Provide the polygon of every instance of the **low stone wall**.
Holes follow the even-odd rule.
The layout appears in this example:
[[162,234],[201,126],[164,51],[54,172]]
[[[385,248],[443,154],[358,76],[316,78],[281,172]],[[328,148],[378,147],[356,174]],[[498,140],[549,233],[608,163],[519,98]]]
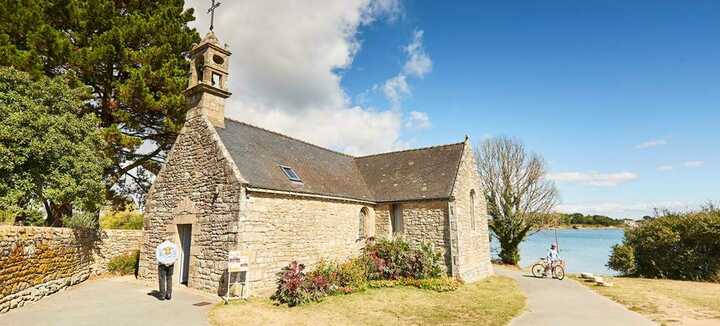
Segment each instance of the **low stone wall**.
[[26,303],[36,301],[69,286],[77,284],[87,279],[91,275],[107,272],[106,264],[113,257],[139,250],[142,240],[142,230],[103,230],[99,232],[57,228],[0,226],[0,314],[21,306]]

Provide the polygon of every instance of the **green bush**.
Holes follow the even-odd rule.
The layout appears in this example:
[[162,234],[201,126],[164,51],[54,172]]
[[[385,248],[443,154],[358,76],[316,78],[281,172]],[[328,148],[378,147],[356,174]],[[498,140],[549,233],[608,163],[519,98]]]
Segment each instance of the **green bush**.
[[351,293],[365,290],[367,287],[367,274],[366,270],[367,264],[361,257],[352,259],[340,264],[324,260],[321,260],[307,276],[311,278],[321,277],[328,282],[328,287],[327,291],[331,294]]
[[36,206],[32,205],[28,205],[28,207],[21,209],[4,209],[0,208],[0,224],[14,225],[35,226],[44,226],[45,222],[45,217],[42,211],[39,210]]
[[403,277],[410,277],[419,279],[437,277],[442,274],[442,253],[435,249],[434,245],[430,243],[422,243],[417,249],[411,248],[408,242],[400,238],[393,239],[382,239],[376,242],[371,242],[365,247],[363,255],[365,260],[368,264],[368,275],[369,279],[397,279]]
[[[607,265],[620,272],[635,276],[654,278],[666,278],[684,280],[713,280],[720,272],[720,209],[710,206],[698,212],[684,213],[666,213],[662,216],[647,221],[637,228],[626,230],[623,245],[614,249]],[[627,261],[632,260],[634,264]]]
[[612,253],[607,264],[608,267],[625,275],[634,275],[636,272],[635,258],[634,253],[634,249],[630,245],[624,244],[619,244],[612,247]]
[[104,229],[129,229],[138,230],[143,228],[143,214],[137,211],[130,207],[129,207],[122,211],[111,212],[100,217],[100,226]]
[[95,214],[86,212],[74,212],[71,216],[64,219],[63,222],[63,226],[70,228],[77,229],[91,229],[95,230],[99,228],[98,220]]
[[139,260],[139,251],[135,249],[132,253],[121,255],[111,258],[107,265],[108,272],[115,274],[122,275],[137,275],[137,271]]
[[13,212],[6,210],[4,210],[0,209],[0,225],[5,224],[9,225],[13,225],[15,221],[15,216],[17,215]]

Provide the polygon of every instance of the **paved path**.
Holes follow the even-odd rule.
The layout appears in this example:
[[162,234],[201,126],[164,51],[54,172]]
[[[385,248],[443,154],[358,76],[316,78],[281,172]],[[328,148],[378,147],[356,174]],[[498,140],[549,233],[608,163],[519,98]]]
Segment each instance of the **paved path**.
[[0,314],[0,325],[67,326],[101,325],[105,326],[144,325],[154,326],[207,325],[207,315],[213,304],[219,301],[217,297],[196,292],[180,286],[174,286],[172,301],[160,301],[150,293],[154,290],[142,282],[131,277],[115,278],[91,280],[4,314]]
[[575,281],[567,279],[560,281],[553,279],[538,279],[519,271],[514,271],[498,267],[494,269],[498,275],[510,277],[518,281],[519,285],[527,297],[527,311],[512,321],[511,325],[516,326],[531,325],[535,326],[548,325],[556,326],[571,325],[594,326],[630,325],[635,326],[656,325],[642,316],[625,308],[625,307],[602,296]]

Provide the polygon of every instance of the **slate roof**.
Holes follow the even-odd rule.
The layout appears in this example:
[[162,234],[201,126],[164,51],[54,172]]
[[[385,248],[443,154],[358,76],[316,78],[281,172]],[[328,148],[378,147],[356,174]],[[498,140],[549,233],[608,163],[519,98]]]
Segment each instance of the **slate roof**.
[[[324,148],[274,132],[230,119],[225,119],[225,128],[215,128],[218,134],[249,186],[257,188],[331,196],[376,202],[387,202],[426,199],[437,199],[450,197],[464,147],[462,143],[358,157],[351,156]],[[288,166],[295,170],[301,179],[302,183],[290,181],[279,166]]]

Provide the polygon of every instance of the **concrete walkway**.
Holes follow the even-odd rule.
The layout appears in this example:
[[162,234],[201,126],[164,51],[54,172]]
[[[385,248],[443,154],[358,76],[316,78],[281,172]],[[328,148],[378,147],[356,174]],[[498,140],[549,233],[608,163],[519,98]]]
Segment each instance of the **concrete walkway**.
[[40,326],[44,325],[63,326],[105,325],[109,326],[132,325],[166,325],[170,326],[189,325],[208,325],[207,316],[214,303],[219,301],[218,297],[197,292],[181,286],[174,286],[172,301],[160,301],[151,293],[155,289],[131,277],[104,279],[90,280],[25,306],[0,315],[0,325],[27,325]]
[[573,280],[566,279],[562,281],[548,278],[544,279],[536,278],[519,271],[514,271],[498,267],[494,270],[499,275],[510,277],[518,281],[519,285],[527,297],[527,311],[512,321],[511,325],[521,326],[526,325],[540,326],[545,325],[559,326],[568,325],[597,326],[628,325],[639,326],[656,324],[640,315],[627,309],[623,306],[600,295]]

